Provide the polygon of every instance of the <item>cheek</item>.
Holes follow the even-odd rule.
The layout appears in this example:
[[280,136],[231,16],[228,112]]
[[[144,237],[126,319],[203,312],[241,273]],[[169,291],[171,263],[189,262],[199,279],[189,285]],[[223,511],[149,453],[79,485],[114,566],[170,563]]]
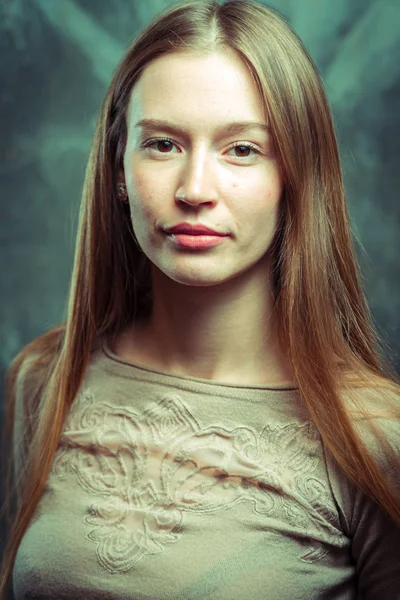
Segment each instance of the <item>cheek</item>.
[[271,185],[266,194],[265,197],[270,203],[275,203],[273,202],[279,201],[280,198],[282,193],[282,187],[279,181],[275,181],[277,182],[271,182]]
[[154,209],[157,202],[158,191],[157,179],[151,176],[143,166],[136,165],[132,167],[130,171],[126,175],[126,180],[131,204],[132,214],[141,215],[145,218],[149,217]]
[[282,179],[279,173],[274,170],[273,174],[269,171],[256,174],[253,173],[248,177],[232,181],[228,196],[239,209],[241,205],[244,209],[251,206],[254,209],[264,210],[268,207],[273,208],[279,201],[281,197],[283,189]]
[[254,240],[257,245],[256,238],[260,242],[264,239],[265,235],[271,236],[276,226],[280,201],[282,193],[282,184],[281,179],[278,173],[273,173],[263,171],[257,174],[253,173],[245,179],[241,178],[231,182],[230,190],[227,197],[230,198],[230,208],[238,231]]
[[131,169],[128,176],[130,180],[130,184],[131,190],[134,196],[139,197],[147,196],[152,193],[151,187],[151,183],[152,179],[144,168],[139,164],[134,164]]
[[278,172],[277,174],[270,178],[267,185],[263,187],[263,191],[260,196],[264,198],[264,202],[270,210],[275,210],[280,202],[283,190],[282,178],[280,176]]

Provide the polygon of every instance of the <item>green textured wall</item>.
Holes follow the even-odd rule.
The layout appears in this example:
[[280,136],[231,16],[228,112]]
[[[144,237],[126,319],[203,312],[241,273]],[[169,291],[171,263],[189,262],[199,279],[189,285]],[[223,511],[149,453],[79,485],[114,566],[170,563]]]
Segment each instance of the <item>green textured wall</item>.
[[[71,268],[78,207],[86,160],[99,106],[113,70],[127,45],[151,17],[170,2],[157,0],[3,0],[0,22],[0,59],[1,81],[0,95],[1,135],[0,141],[1,199],[0,235],[3,270],[0,280],[1,332],[0,358],[2,371],[19,349],[31,339],[62,319]],[[378,326],[391,348],[396,367],[400,367],[398,352],[400,348],[399,206],[400,44],[400,0],[276,0],[268,4],[286,16],[306,45],[321,71],[333,109],[339,136],[353,229],[365,248],[368,258],[359,253],[368,298]]]
[[[134,36],[158,11],[172,2],[163,0],[5,0],[0,1],[0,106],[1,134],[0,138],[1,206],[0,226],[2,275],[0,279],[0,375],[23,345],[62,319],[71,269],[78,208],[86,160],[98,110],[113,69]],[[399,205],[400,169],[400,0],[275,0],[268,4],[286,16],[303,41],[321,70],[333,109],[338,131],[353,230],[368,254],[358,253],[363,272],[367,296],[378,328],[391,349],[387,351],[400,372],[400,279]]]

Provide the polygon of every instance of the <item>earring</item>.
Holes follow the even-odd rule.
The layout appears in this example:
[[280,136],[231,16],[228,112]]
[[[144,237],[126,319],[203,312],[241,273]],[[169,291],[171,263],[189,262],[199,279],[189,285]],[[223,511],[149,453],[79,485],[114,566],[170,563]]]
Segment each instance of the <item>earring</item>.
[[117,186],[117,188],[118,198],[123,202],[128,202],[128,196],[126,188],[124,184],[123,183],[119,183]]

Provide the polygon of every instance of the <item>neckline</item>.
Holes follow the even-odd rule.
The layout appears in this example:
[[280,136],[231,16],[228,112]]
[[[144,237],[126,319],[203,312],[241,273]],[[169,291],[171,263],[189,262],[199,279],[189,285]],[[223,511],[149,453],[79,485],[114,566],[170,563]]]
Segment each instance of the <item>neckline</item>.
[[129,374],[133,375],[138,374],[150,374],[158,378],[161,377],[166,378],[170,383],[174,380],[184,383],[198,384],[203,386],[206,385],[221,388],[248,390],[295,391],[299,389],[295,385],[281,384],[240,384],[236,383],[222,382],[175,373],[158,370],[148,366],[132,362],[127,359],[121,357],[113,352],[109,346],[107,337],[102,339],[101,346],[101,350],[104,356],[115,364],[120,365],[125,374]]

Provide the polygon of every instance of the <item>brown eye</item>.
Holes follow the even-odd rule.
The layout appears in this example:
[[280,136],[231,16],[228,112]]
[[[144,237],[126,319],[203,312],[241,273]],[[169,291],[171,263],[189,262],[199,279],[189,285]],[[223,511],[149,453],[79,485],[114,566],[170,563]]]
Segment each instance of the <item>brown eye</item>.
[[165,153],[163,154],[171,153],[169,151],[171,147],[175,146],[175,143],[171,140],[167,138],[154,138],[144,142],[141,146],[142,148],[149,149],[157,153]]
[[230,147],[229,151],[235,151],[236,158],[250,158],[257,154],[260,154],[260,150],[252,144],[248,143],[249,144],[236,144]]
[[167,140],[159,140],[153,143],[156,144],[157,144],[157,150],[158,150],[163,153],[168,153],[168,151],[172,146],[172,142],[171,142]]
[[[235,150],[239,150],[239,156],[241,157],[245,157],[249,156],[248,152],[252,150],[251,149],[249,146],[243,145],[237,145],[239,146],[235,146]],[[247,155],[246,153],[247,151]]]

